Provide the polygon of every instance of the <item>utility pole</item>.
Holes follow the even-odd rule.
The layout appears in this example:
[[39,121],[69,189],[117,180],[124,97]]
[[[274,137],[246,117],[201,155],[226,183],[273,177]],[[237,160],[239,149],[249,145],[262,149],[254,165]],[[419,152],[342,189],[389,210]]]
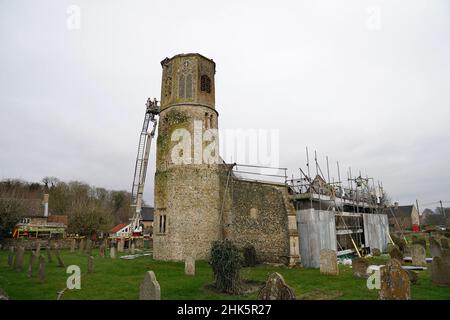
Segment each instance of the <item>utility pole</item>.
[[439,200],[440,205],[441,207],[441,211],[443,215],[445,220],[445,225],[446,223],[446,214],[443,207],[442,200]]

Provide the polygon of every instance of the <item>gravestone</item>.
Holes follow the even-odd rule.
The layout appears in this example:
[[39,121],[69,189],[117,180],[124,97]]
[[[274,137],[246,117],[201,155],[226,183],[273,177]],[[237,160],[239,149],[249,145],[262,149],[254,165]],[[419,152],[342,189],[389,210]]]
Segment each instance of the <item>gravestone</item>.
[[131,254],[134,255],[135,253],[135,244],[136,243],[132,242],[131,247]]
[[14,261],[14,270],[18,272],[21,272],[23,268],[23,267],[24,247],[21,246],[17,247],[16,253]]
[[431,255],[433,258],[437,256],[439,256],[439,258],[442,254],[442,248],[441,243],[437,241],[434,237],[430,237],[430,249]]
[[51,250],[51,246],[47,246],[46,248],[46,252],[48,261],[48,263],[50,263],[54,260],[52,260]]
[[75,252],[76,246],[76,241],[75,239],[71,239],[71,243],[70,250],[71,253]]
[[29,262],[28,270],[27,275],[28,278],[31,278],[32,277],[34,261],[36,256],[34,252],[32,250],[31,252]]
[[440,239],[441,247],[441,248],[448,249],[449,249],[448,239],[445,237],[444,237]]
[[110,251],[110,258],[112,259],[116,259],[116,248],[113,246],[111,246]]
[[89,255],[91,254],[92,250],[92,241],[91,239],[87,239],[86,244],[85,252]]
[[58,267],[65,267],[64,261],[63,260],[60,254],[59,248],[58,247],[55,251],[58,262]]
[[161,300],[161,295],[160,286],[153,271],[148,271],[145,276],[143,281],[140,286],[140,289],[139,300]]
[[14,259],[14,247],[12,246],[10,246],[10,248],[8,256],[8,265],[9,267],[13,267]]
[[117,243],[117,252],[123,253],[124,251],[124,240],[122,237]]
[[88,259],[88,268],[87,266],[88,273],[93,273],[94,269],[94,260],[93,256],[89,256]]
[[338,266],[337,261],[336,251],[329,249],[322,249],[320,252],[320,272],[321,274],[330,275],[337,275],[339,274],[339,270]]
[[402,269],[401,263],[396,259],[390,259],[386,264],[386,265],[380,268],[380,278],[381,286],[379,294],[379,300],[410,300],[411,296],[410,291],[410,281],[408,273]]
[[396,259],[401,263],[403,263],[403,255],[402,253],[397,247],[393,246],[389,252],[391,259]]
[[360,257],[359,257],[352,259],[352,268],[353,276],[359,278],[368,278],[367,269],[370,265],[368,260],[364,258]]
[[41,247],[41,243],[39,241],[36,246],[35,256],[38,257],[40,256]]
[[[432,283],[438,286],[450,286],[450,261],[444,261],[444,258],[439,256],[435,256],[437,257],[433,257],[433,259],[430,270],[431,279]],[[445,259],[448,260],[450,259]]]
[[106,244],[102,243],[99,248],[99,253],[100,257],[104,258],[105,256],[105,245]]
[[420,245],[424,247],[426,250],[426,240],[422,238],[419,238],[415,236],[413,236],[413,240],[412,241],[413,245],[416,244]]
[[82,253],[84,252],[85,248],[85,240],[83,237],[80,241],[79,246],[79,252]]
[[375,256],[380,256],[381,254],[381,253],[380,249],[376,248],[374,248],[370,251],[372,251],[372,255]]
[[185,274],[188,275],[195,275],[195,260],[193,257],[189,256],[185,258]]
[[425,249],[422,245],[418,244],[414,244],[411,249],[412,263],[415,266],[425,266],[427,265],[426,260],[426,253]]
[[38,280],[41,284],[42,283],[45,281],[45,263],[46,265],[45,258],[42,256],[40,256],[39,259]]
[[281,274],[275,272],[270,275],[263,288],[259,291],[257,299],[260,300],[295,300],[295,295],[293,289],[286,284],[284,279]]

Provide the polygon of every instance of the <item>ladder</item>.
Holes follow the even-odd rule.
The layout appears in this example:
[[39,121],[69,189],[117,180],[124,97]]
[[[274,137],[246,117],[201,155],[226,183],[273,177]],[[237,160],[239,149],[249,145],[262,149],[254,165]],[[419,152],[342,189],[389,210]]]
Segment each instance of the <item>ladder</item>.
[[[149,97],[146,104],[146,109],[138,146],[138,150],[136,159],[135,170],[131,195],[131,205],[134,210],[133,216],[130,223],[129,234],[132,235],[135,233],[142,233],[141,221],[142,219],[141,213],[143,196],[145,181],[147,170],[150,150],[152,139],[154,138],[157,122],[156,116],[159,114],[159,107],[156,98],[152,100]],[[149,127],[151,121],[153,125],[152,129],[149,133]]]

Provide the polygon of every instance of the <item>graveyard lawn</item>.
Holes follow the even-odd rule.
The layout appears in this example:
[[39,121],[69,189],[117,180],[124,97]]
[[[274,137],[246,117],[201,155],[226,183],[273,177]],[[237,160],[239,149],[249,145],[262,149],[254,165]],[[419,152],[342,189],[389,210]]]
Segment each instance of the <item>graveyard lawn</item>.
[[[212,282],[212,271],[210,265],[203,261],[196,261],[196,276],[185,275],[185,267],[184,262],[177,263],[156,261],[149,257],[141,257],[134,260],[114,259],[100,257],[98,248],[91,252],[94,259],[94,273],[87,273],[88,256],[78,252],[72,253],[67,250],[61,250],[61,255],[64,261],[66,268],[58,267],[57,260],[46,264],[45,282],[39,285],[37,277],[37,262],[34,266],[32,279],[27,278],[28,263],[30,256],[30,252],[25,252],[24,259],[24,267],[22,272],[17,272],[8,266],[8,251],[4,250],[0,251],[0,287],[6,291],[10,298],[15,300],[26,299],[56,299],[60,291],[66,287],[67,274],[66,267],[72,265],[78,265],[81,269],[81,290],[66,290],[62,296],[62,300],[77,299],[104,299],[108,300],[139,299],[139,287],[144,278],[146,271],[153,270],[161,287],[161,299],[256,299],[257,293],[235,296],[221,294],[211,291],[206,286]],[[339,265],[339,276],[331,276],[321,275],[319,269],[303,269],[260,265],[255,267],[242,269],[241,278],[259,281],[265,281],[272,272],[278,272],[283,276],[286,282],[294,291],[297,299],[334,299],[345,300],[378,299],[378,290],[368,290],[366,286],[366,279],[354,278],[350,266]],[[412,299],[443,299],[450,300],[450,287],[438,287],[431,284],[428,271],[420,271],[418,284],[411,285],[411,291]],[[382,264],[386,262],[386,257],[370,258],[370,264]]]

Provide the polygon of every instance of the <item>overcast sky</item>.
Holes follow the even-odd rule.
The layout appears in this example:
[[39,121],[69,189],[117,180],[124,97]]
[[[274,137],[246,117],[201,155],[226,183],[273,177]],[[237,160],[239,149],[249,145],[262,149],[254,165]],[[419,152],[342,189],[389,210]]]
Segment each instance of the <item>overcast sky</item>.
[[[280,132],[280,165],[297,174],[299,167],[305,168],[305,145],[313,152],[316,148],[323,168],[328,154],[334,177],[336,160],[340,162],[342,176],[349,167],[382,181],[386,191],[402,204],[410,204],[416,200],[425,205],[443,199],[450,207],[450,0],[430,0],[242,1],[132,1],[92,0],[80,1],[42,0],[38,1],[0,0],[0,178],[17,178],[38,182],[45,176],[55,176],[63,180],[80,180],[99,187],[131,190],[138,138],[147,97],[160,97],[161,59],[180,53],[197,52],[213,59],[217,63],[216,84],[216,102],[220,129],[274,129]],[[145,200],[153,204],[154,152],[146,186]],[[80,15],[79,26],[76,19],[78,7]]]

